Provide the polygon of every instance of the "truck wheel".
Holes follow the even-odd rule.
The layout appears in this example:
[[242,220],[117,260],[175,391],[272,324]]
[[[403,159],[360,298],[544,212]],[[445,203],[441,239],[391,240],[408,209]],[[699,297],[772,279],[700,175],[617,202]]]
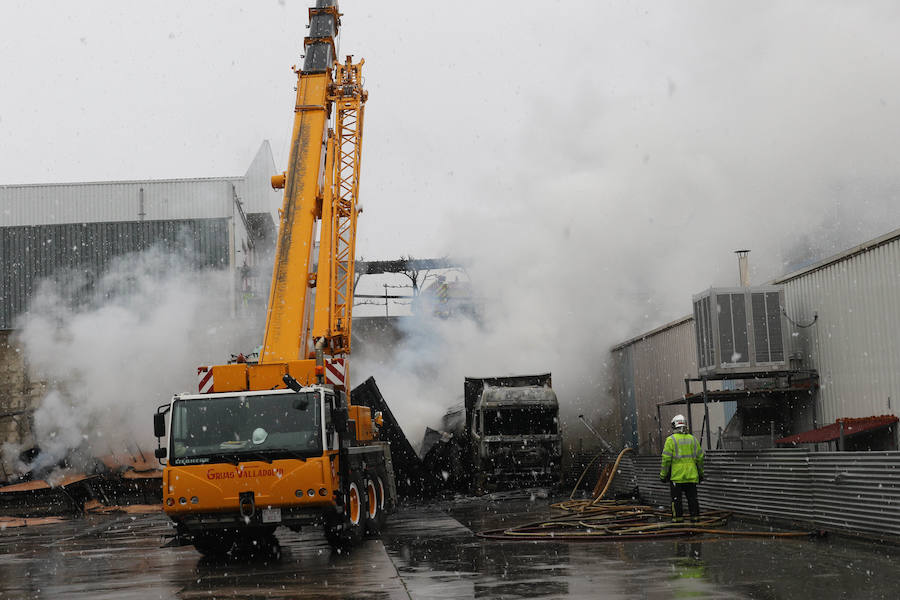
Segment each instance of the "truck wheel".
[[380,534],[382,522],[383,506],[383,495],[379,497],[379,489],[378,478],[370,476],[365,483],[366,508],[365,519],[365,533],[368,535],[376,535]]
[[396,497],[389,497],[390,489],[387,485],[388,480],[385,468],[379,468],[376,472],[376,483],[379,500],[379,508],[383,515],[385,519],[389,513],[396,509]]
[[233,536],[225,534],[199,534],[194,536],[193,543],[195,549],[206,557],[217,558],[225,557],[228,553],[233,553],[236,547],[236,540]]
[[377,475],[367,480],[366,485],[366,493],[367,507],[365,529],[367,534],[376,536],[380,534],[384,526],[386,519],[384,488],[383,480]]
[[347,549],[359,543],[362,538],[366,508],[365,503],[365,497],[358,479],[354,478],[350,483],[342,515],[334,515],[326,520],[325,527],[326,538],[332,547],[339,550]]

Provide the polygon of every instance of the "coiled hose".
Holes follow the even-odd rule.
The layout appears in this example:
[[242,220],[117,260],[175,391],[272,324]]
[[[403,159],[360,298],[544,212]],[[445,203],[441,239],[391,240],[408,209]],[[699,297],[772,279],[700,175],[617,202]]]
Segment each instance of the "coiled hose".
[[534,522],[518,526],[481,532],[478,537],[497,540],[570,541],[608,541],[641,540],[708,534],[735,536],[781,538],[796,538],[818,535],[819,532],[785,531],[753,531],[721,528],[732,514],[726,511],[704,511],[696,522],[676,522],[668,512],[650,506],[603,499],[613,482],[623,456],[632,449],[627,447],[619,453],[602,490],[590,499],[574,499],[575,495],[587,472],[602,454],[597,455],[587,465],[575,485],[567,501],[551,504],[552,508],[568,513],[549,521]]

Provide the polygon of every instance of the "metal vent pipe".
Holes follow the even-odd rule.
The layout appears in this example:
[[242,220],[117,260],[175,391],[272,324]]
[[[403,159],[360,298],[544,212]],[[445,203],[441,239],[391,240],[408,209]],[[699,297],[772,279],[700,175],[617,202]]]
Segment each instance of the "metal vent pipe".
[[738,255],[738,257],[740,284],[741,287],[750,287],[748,257],[750,250],[739,250],[734,252]]

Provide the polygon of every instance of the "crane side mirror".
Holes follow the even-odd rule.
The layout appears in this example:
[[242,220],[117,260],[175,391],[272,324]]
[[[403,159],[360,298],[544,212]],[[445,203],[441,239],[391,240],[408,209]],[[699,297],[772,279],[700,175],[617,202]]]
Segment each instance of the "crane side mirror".
[[155,413],[154,416],[154,434],[156,438],[164,437],[166,434],[165,413]]
[[155,449],[154,454],[157,459],[163,459],[167,457],[167,448],[163,447],[158,447],[160,448]]
[[286,386],[294,391],[299,393],[302,389],[302,385],[294,378],[288,374],[283,374],[282,380]]
[[298,394],[298,396],[292,401],[292,408],[304,411],[308,409],[309,405],[308,395],[301,392],[303,386],[294,378],[290,374],[285,374],[282,379],[286,386]]

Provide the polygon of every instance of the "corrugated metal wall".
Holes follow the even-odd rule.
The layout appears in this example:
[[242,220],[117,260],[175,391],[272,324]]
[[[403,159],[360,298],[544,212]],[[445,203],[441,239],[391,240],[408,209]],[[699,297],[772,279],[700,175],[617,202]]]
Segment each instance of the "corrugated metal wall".
[[0,329],[11,329],[17,316],[25,311],[29,300],[39,281],[62,269],[75,269],[94,274],[102,273],[114,257],[143,250],[159,244],[185,255],[199,268],[222,268],[231,267],[230,218],[171,221],[158,221],[67,224],[0,228]]
[[41,225],[90,222],[106,222],[152,220],[177,220],[232,217],[234,212],[232,186],[228,180],[188,180],[115,182],[48,185],[0,186],[0,201],[4,214],[3,226]]
[[[900,536],[900,452],[839,452],[817,453],[802,449],[777,449],[756,451],[711,451],[706,454],[706,480],[700,486],[701,507],[729,510],[741,514],[803,522],[818,528],[878,535]],[[629,457],[630,467],[624,466],[614,485],[616,491],[626,492],[633,488],[635,478],[642,497],[661,506],[670,505],[668,486],[658,481],[660,458],[656,456]]]
[[0,185],[0,211],[3,226],[41,225],[90,222],[107,222],[153,220],[178,220],[235,217],[234,198],[235,194],[242,201],[244,213],[268,213],[277,223],[276,214],[282,203],[282,192],[271,189],[270,178],[276,171],[269,144],[264,141],[244,176],[214,178],[23,185]]
[[[613,353],[621,367],[615,376],[621,378],[626,385],[614,389],[622,389],[626,394],[633,389],[633,399],[624,397],[619,400],[627,408],[633,403],[637,416],[639,447],[641,453],[653,453],[661,451],[657,422],[657,404],[682,397],[685,391],[684,377],[696,377],[696,343],[693,327],[693,319],[684,319],[613,349]],[[724,427],[723,407],[719,404],[709,404],[712,439],[714,445],[718,427]],[[669,421],[677,413],[687,414],[683,406],[663,407],[661,411],[663,438],[670,433]],[[703,417],[703,405],[694,405],[692,409],[693,429],[695,434],[699,436]],[[718,389],[718,382],[710,382],[709,389]],[[699,385],[695,384],[693,391],[701,391]]]
[[634,374],[634,346],[627,346],[620,351],[620,373],[623,383],[621,400],[623,440],[634,448],[639,447],[640,441]]
[[841,417],[858,417],[897,413],[897,404],[900,400],[900,237],[816,269],[780,280],[785,286],[788,317],[805,326],[818,313],[817,324],[806,328],[791,326],[796,349],[802,353],[805,365],[819,370],[822,386],[819,392],[819,422],[830,423]]

